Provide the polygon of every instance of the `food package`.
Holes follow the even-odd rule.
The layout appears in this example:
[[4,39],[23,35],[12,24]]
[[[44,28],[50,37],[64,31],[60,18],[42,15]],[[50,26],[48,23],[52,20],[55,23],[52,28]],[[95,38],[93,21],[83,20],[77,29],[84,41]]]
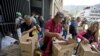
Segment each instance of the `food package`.
[[68,40],[72,40],[68,42],[64,41],[58,41],[58,40],[55,42],[53,42],[52,55],[53,56],[72,56],[74,48],[75,46],[76,48],[76,42],[74,40],[70,39]]
[[81,43],[79,46],[78,50],[77,51],[77,55],[80,56],[100,56],[100,54],[97,50],[96,52],[94,48],[93,50],[93,47],[89,44],[84,45],[84,44]]
[[38,37],[37,35],[32,36],[34,37],[30,37],[28,36],[30,35],[26,34],[24,35],[20,38],[20,42],[21,52],[21,56],[34,56],[34,50],[37,49]]

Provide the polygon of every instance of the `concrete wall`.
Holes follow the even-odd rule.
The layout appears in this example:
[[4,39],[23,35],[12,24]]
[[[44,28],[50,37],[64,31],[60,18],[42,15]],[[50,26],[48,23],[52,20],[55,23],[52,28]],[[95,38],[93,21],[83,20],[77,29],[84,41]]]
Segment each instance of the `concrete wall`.
[[51,1],[49,0],[44,0],[44,18],[46,19],[50,18],[50,7]]
[[36,7],[38,7],[42,8],[42,1],[32,0],[31,1],[31,6]]
[[57,13],[55,12],[62,11],[63,4],[63,0],[43,0],[41,1],[31,0],[31,6],[36,7],[41,7],[42,9],[42,14],[44,17],[44,19],[49,19],[51,17],[55,17],[53,16]]
[[44,16],[44,19],[46,19],[50,18],[50,0],[45,0],[39,1],[35,0],[31,0],[31,7],[37,7],[43,9],[41,10],[42,14],[43,18]]
[[54,16],[58,11],[62,11],[63,9],[63,0],[52,0],[51,9],[53,10],[51,11],[50,12],[52,16],[53,18]]

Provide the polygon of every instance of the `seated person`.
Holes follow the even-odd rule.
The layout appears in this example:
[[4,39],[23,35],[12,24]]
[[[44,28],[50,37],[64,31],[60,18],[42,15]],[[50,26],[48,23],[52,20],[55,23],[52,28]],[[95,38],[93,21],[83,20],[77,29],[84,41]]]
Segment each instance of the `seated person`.
[[12,34],[10,32],[6,32],[4,37],[2,38],[1,43],[1,48],[2,50],[9,46],[13,44],[15,44],[15,43],[17,40],[13,38],[12,39]]
[[97,35],[99,27],[99,23],[97,22],[96,22],[92,24],[91,25],[87,30],[86,32],[81,32],[77,34],[77,37],[81,39],[82,40],[84,44],[90,43],[90,44],[99,40],[97,38],[99,37]]
[[31,17],[29,15],[25,15],[24,18],[24,22],[25,23],[21,24],[21,29],[22,35],[26,33],[29,33],[29,36],[32,37],[33,36],[32,33],[33,30],[36,29],[35,23],[33,22]]

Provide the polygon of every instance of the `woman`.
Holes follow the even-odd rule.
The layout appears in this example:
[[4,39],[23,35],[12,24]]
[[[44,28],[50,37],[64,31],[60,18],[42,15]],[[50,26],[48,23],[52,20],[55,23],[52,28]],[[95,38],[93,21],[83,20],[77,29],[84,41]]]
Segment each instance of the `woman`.
[[65,40],[67,35],[69,25],[68,24],[68,20],[67,22],[68,18],[66,16],[62,22],[63,30],[63,32],[62,37],[63,35]]
[[80,32],[77,36],[81,39],[84,44],[90,43],[90,44],[94,42],[97,42],[98,40],[98,36],[99,24],[98,22],[95,22],[92,24],[91,25],[87,30],[86,32]]

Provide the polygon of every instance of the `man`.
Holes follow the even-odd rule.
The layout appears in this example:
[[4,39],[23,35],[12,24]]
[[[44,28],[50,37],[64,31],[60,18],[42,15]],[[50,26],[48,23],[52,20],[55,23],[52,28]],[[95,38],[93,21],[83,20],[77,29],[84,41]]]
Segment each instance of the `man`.
[[62,40],[62,35],[60,33],[62,28],[61,23],[64,16],[62,12],[57,12],[57,13],[53,19],[48,20],[45,24],[44,29],[45,27],[44,33],[45,37],[44,35],[44,43],[43,48],[43,52],[42,56],[49,56],[52,52],[51,53],[52,49],[52,38],[55,37],[60,40]]
[[36,29],[35,23],[33,23],[32,19],[29,15],[25,15],[24,17],[24,21],[25,21],[21,26],[21,30],[22,34],[29,33],[29,36],[32,37],[32,30]]
[[20,26],[23,21],[22,14],[20,12],[16,12],[17,19],[16,17],[15,21],[16,25],[16,29],[18,37],[21,37],[21,31]]
[[71,24],[69,30],[70,34],[72,34],[73,39],[76,40],[78,39],[76,39],[77,31],[77,22],[74,17],[72,17],[71,22]]
[[43,28],[44,26],[44,20],[43,16],[39,16],[38,19],[40,27]]
[[37,23],[34,12],[33,11],[31,18],[32,18],[34,23],[36,24]]
[[38,23],[41,28],[41,31],[39,33],[39,37],[43,37],[44,27],[44,18],[41,16],[39,16],[38,19]]

